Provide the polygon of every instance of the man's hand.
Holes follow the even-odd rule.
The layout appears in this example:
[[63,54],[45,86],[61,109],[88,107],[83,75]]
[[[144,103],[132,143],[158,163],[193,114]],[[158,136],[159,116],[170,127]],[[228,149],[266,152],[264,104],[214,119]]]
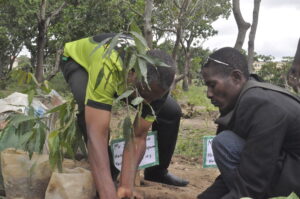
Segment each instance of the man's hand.
[[133,197],[135,199],[144,199],[144,197],[142,196],[143,195],[134,190],[127,188],[123,187],[119,187],[117,192],[118,198],[123,199],[127,199],[127,198],[129,199]]

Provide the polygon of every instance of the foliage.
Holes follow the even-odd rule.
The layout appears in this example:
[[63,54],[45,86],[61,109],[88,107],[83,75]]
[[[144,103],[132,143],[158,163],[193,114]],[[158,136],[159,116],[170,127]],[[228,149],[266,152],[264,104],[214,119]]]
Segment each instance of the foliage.
[[[299,198],[293,191],[289,196],[285,197],[274,197],[268,199],[299,199]],[[248,197],[242,197],[244,198],[240,198],[243,199],[253,199]]]
[[[159,1],[153,15],[154,19],[155,29],[159,37],[176,39],[172,52],[173,57],[177,62],[177,57],[183,57],[181,63],[183,67],[182,73],[183,77],[183,89],[188,91],[188,79],[191,79],[190,69],[192,57],[194,57],[194,50],[202,46],[202,43],[208,38],[218,33],[212,26],[212,23],[220,17],[228,17],[230,10],[230,1],[228,0],[189,0],[173,0],[169,1]],[[183,56],[178,56],[180,49]]]
[[[37,114],[40,113],[30,104],[35,96],[40,96],[47,95],[51,90],[47,82],[38,83],[33,74],[19,70],[15,72],[14,77],[18,79],[20,84],[25,85],[23,91],[28,94],[29,108],[27,115],[19,114],[15,114],[8,118],[8,124],[1,134],[0,139],[3,143],[3,139],[8,139],[9,135],[15,135],[22,138],[23,142],[21,145],[31,156],[33,152],[41,152],[48,137],[49,151],[49,158],[52,168],[57,168],[60,172],[62,168],[62,161],[65,155],[75,158],[75,153],[80,149],[85,155],[85,145],[82,136],[77,130],[75,115],[76,113],[76,106],[74,100],[67,101],[61,105],[56,107],[41,115]],[[57,114],[58,116],[59,124],[50,132],[48,127],[45,122],[49,119],[50,115]],[[49,136],[47,136],[49,131]]]
[[185,103],[193,105],[198,106],[204,106],[206,111],[218,111],[217,108],[212,105],[210,101],[206,96],[206,87],[202,86],[198,86],[192,85],[189,90],[190,91],[184,92],[182,90],[179,86],[177,86],[173,94],[174,97],[179,100],[182,101],[187,102]]
[[266,81],[273,84],[278,85],[276,86],[286,87],[286,76],[287,72],[291,66],[291,62],[283,62],[283,64],[279,64],[275,62],[269,61],[271,62],[266,62],[266,63],[262,65],[261,69],[256,73]]
[[279,197],[269,198],[272,199],[299,199],[299,197],[293,192],[287,197]]
[[53,168],[57,167],[60,172],[62,171],[62,162],[65,155],[71,156],[74,160],[76,152],[80,149],[86,156],[86,150],[84,141],[82,135],[79,131],[76,124],[76,104],[74,99],[66,103],[65,103],[52,109],[48,112],[49,114],[54,113],[58,113],[59,122],[59,126],[49,134],[48,140],[49,146],[49,160],[52,167]]
[[28,151],[31,159],[33,152],[42,152],[45,141],[48,128],[44,122],[44,118],[39,116],[32,106],[29,106],[29,111],[28,109],[27,115],[21,114],[15,114],[11,115],[8,119],[8,123],[7,125],[1,134],[0,138],[1,142],[5,143],[7,139],[9,139],[11,135],[15,135],[20,138],[21,137],[23,137],[23,143],[20,145],[23,146],[24,150]]
[[[97,34],[101,32],[119,32],[126,29],[134,15],[130,8],[130,0],[88,0],[84,1],[64,0],[47,0],[46,3],[45,15],[46,19],[51,18],[49,25],[46,29],[45,35],[46,45],[42,55],[45,59],[43,67],[48,69],[45,71],[53,71],[56,52],[62,48],[64,43]],[[33,72],[37,63],[38,49],[39,45],[38,41],[43,23],[47,23],[47,20],[43,21],[39,18],[41,10],[41,0],[16,0],[12,1],[6,0],[0,0],[0,66],[7,66],[9,62],[8,58],[12,55],[17,55],[25,44],[31,55],[31,70]],[[53,13],[59,9],[59,6],[66,4],[59,14],[54,16]]]

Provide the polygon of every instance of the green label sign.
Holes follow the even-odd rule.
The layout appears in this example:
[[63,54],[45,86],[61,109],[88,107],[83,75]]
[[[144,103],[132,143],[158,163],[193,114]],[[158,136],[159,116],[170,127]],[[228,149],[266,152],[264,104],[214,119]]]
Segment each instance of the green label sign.
[[217,168],[217,166],[215,162],[213,153],[212,148],[212,141],[215,136],[204,136],[203,139],[203,168]]
[[[157,165],[159,164],[158,148],[157,139],[157,135],[156,131],[152,131],[154,132],[149,132],[147,137],[146,140],[146,150],[143,158],[139,165],[138,169],[142,169]],[[121,170],[122,163],[122,159],[125,142],[126,141],[122,138],[123,139],[116,139],[111,141],[111,145],[110,145],[113,155],[113,159],[115,167]]]

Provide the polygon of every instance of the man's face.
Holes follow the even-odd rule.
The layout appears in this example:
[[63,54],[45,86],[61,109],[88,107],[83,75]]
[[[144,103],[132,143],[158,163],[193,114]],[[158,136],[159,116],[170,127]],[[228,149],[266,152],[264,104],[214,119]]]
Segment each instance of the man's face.
[[153,83],[149,85],[151,89],[148,88],[147,85],[143,85],[143,86],[140,84],[137,86],[139,94],[144,98],[147,103],[150,103],[154,101],[163,97],[167,92],[167,90],[164,90],[161,88],[156,84]]
[[202,68],[202,75],[204,79],[205,83],[207,87],[207,96],[211,101],[211,103],[217,107],[218,107],[221,112],[227,112],[231,110],[234,106],[244,83],[238,80],[232,75],[220,75],[222,74],[216,72],[213,67]]

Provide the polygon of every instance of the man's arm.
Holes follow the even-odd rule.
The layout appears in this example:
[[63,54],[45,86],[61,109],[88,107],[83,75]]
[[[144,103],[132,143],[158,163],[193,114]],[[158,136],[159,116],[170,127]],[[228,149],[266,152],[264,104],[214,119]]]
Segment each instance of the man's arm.
[[88,158],[90,163],[93,176],[96,186],[97,190],[100,195],[100,198],[111,199],[117,199],[116,191],[114,184],[112,180],[110,169],[108,151],[108,141],[109,125],[111,116],[110,112],[105,110],[97,109],[87,106],[85,108],[85,116],[87,129],[88,141],[87,145],[88,151]]
[[146,121],[146,120],[142,118],[137,116],[134,123],[134,142],[128,142],[125,147],[123,157],[121,176],[120,182],[120,186],[118,190],[118,196],[121,197],[131,197],[133,193],[134,182],[136,171],[137,168],[144,155],[146,147],[146,141],[147,133],[152,124],[152,122]]

